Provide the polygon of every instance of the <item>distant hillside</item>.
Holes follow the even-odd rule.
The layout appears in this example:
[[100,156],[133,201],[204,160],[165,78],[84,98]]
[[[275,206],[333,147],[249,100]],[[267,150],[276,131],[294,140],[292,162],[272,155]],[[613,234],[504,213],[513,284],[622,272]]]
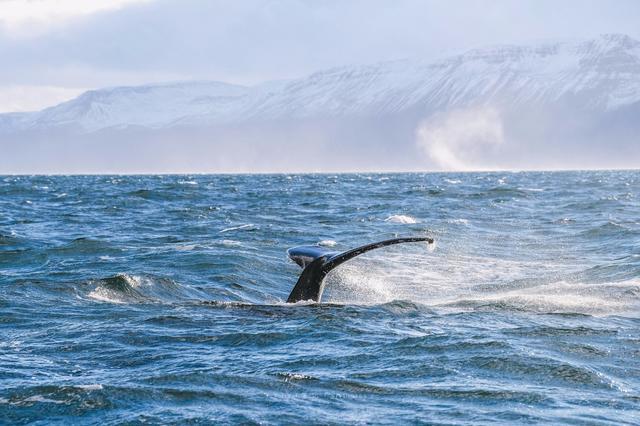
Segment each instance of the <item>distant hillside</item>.
[[524,46],[493,46],[430,62],[407,60],[325,70],[300,79],[246,87],[217,82],[187,82],[95,90],[40,112],[0,114],[0,143],[5,154],[0,159],[0,172],[114,172],[383,170],[517,168],[640,167],[640,42],[624,35],[604,35],[595,39]]

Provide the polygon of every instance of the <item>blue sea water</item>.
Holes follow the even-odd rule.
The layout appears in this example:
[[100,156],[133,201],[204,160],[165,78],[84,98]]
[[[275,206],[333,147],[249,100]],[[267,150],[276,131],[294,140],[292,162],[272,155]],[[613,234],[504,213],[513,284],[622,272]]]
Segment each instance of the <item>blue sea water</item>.
[[[407,423],[446,424],[640,424],[640,171],[589,171],[581,172],[291,175],[101,176],[0,176],[0,424],[238,423],[282,424]],[[287,247],[317,243],[341,250],[392,236],[427,235],[436,239],[435,247],[415,243],[376,250],[345,264],[330,274],[322,303],[284,304],[301,270],[285,256]]]

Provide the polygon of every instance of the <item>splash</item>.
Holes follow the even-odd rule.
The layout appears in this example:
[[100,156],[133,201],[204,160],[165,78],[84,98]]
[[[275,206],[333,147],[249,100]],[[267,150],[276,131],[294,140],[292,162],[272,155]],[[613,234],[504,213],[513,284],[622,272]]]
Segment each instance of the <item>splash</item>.
[[547,262],[543,265],[533,261],[515,261],[477,256],[435,253],[427,255],[423,252],[406,250],[381,256],[377,254],[348,263],[331,273],[327,279],[325,301],[330,303],[359,304],[378,304],[401,300],[456,312],[480,310],[517,311],[537,313],[603,315],[636,315],[640,306],[640,282],[635,278],[614,281],[607,279],[596,282],[585,282],[582,276],[585,271],[566,274],[559,272],[562,266]]
[[504,143],[504,134],[502,121],[500,115],[496,109],[489,107],[478,107],[466,109],[454,110],[446,113],[437,115],[422,122],[416,131],[416,142],[418,146],[432,162],[442,170],[480,170],[498,166],[492,160],[495,149]]
[[519,288],[515,284],[513,289],[506,288],[500,291],[488,292],[471,292],[467,295],[461,294],[456,301],[442,304],[448,308],[481,310],[492,309],[524,311],[538,313],[560,313],[598,315],[625,314],[633,314],[640,305],[640,283],[636,281],[612,282],[589,284],[550,280],[527,288]]

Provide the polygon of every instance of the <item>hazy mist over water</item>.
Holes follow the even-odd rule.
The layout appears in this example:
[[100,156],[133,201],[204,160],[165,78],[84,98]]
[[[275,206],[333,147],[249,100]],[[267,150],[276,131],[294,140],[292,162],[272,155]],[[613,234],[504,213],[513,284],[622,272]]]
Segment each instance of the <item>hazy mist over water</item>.
[[[640,363],[640,251],[640,174],[636,171],[589,172],[290,175],[64,176],[6,176],[0,178],[0,335],[0,419],[15,425],[43,419],[58,423],[185,422],[257,423],[432,422],[452,424],[576,423],[637,424],[640,419]],[[329,276],[323,304],[284,304],[300,269],[286,258],[285,249],[297,245],[319,243],[340,250],[381,239],[405,235],[429,235],[436,239],[435,249],[416,243],[384,249],[346,263]]]

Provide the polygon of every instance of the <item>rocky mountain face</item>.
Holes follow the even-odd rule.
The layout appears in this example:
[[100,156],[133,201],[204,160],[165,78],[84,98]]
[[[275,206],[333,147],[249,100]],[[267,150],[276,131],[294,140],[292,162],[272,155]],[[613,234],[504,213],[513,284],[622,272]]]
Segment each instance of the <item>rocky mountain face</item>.
[[[500,46],[478,49],[432,61],[403,60],[363,66],[330,69],[302,78],[247,87],[217,82],[188,82],[95,90],[40,112],[0,114],[0,143],[7,154],[0,161],[0,171],[15,172],[33,170],[69,172],[186,171],[248,171],[378,169],[446,169],[596,167],[640,167],[640,42],[624,35],[604,35],[594,39],[521,46]],[[72,169],[62,163],[70,155],[78,161]]]

